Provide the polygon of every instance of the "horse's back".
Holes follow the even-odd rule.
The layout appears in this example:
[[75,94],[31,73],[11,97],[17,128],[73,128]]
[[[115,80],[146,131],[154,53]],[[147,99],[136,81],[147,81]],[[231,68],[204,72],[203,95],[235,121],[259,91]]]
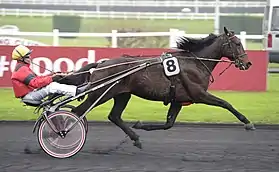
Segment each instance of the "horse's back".
[[[170,85],[170,81],[166,77],[164,74],[162,64],[155,64],[157,65],[152,65],[146,68],[136,72],[124,78],[121,83],[121,87],[117,86],[118,91],[120,92],[124,90],[131,93],[143,98],[149,99],[160,100],[168,93]],[[141,57],[130,57],[124,56],[126,57],[121,57],[113,59],[108,60],[98,65],[97,69],[102,69],[93,72],[91,76],[91,81],[95,81],[112,75],[122,71],[127,70],[133,67],[141,64],[146,61],[155,62],[156,60],[155,58]]]

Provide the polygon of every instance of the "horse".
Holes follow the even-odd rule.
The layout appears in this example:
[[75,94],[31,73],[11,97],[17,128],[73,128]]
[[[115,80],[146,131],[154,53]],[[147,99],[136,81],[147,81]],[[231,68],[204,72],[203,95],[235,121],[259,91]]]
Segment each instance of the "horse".
[[82,67],[78,70],[68,75],[64,76],[59,75],[56,77],[58,77],[56,82],[60,83],[61,84],[66,84],[71,85],[80,86],[88,82],[89,82],[90,76],[90,70],[96,68],[98,65],[98,63],[90,63]]
[[[141,149],[142,145],[138,135],[132,129],[140,129],[148,131],[157,130],[165,130],[169,129],[173,126],[178,115],[185,102],[192,104],[203,104],[220,107],[226,109],[232,113],[237,119],[243,123],[246,130],[255,130],[253,123],[246,117],[232,106],[229,102],[215,96],[208,92],[209,83],[211,74],[218,62],[220,62],[222,57],[226,57],[235,64],[235,67],[241,70],[248,70],[252,64],[249,60],[247,55],[239,38],[231,31],[224,27],[224,33],[219,35],[211,34],[208,37],[200,39],[189,38],[184,36],[177,40],[177,49],[167,53],[177,58],[181,72],[173,76],[167,76],[164,72],[162,63],[150,66],[144,69],[130,75],[124,78],[110,90],[107,93],[95,106],[96,107],[106,102],[111,99],[114,99],[113,107],[108,115],[108,119],[117,126],[123,130],[129,137],[133,141],[135,146]],[[121,117],[122,113],[126,107],[132,95],[151,101],[162,101],[166,105],[170,104],[167,114],[167,119],[165,124],[145,124],[138,122],[131,128],[126,125]],[[97,65],[96,69],[106,67],[121,63],[125,64],[101,70],[97,70],[92,73],[90,77],[90,82],[93,83],[98,80],[107,77],[135,66],[143,60],[150,61],[161,61],[161,55],[156,57],[142,56],[123,56],[105,61]],[[85,113],[91,106],[94,101],[98,99],[103,92],[112,84],[89,93],[85,101],[71,111],[79,116]],[[87,89],[87,90],[97,85],[92,84]]]

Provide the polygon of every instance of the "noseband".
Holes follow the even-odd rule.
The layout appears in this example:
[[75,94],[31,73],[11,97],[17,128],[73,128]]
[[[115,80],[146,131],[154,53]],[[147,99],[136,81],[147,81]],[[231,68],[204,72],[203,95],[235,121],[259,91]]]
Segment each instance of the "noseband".
[[[236,67],[243,67],[245,66],[242,59],[244,59],[242,58],[248,54],[246,53],[241,54],[237,56],[236,56],[234,52],[232,51],[232,55],[234,59],[234,62]],[[233,44],[231,43],[238,44],[231,40],[237,36],[234,35],[232,36],[228,38],[226,43],[222,44],[222,46],[227,45],[228,45],[231,50],[232,50],[232,48],[231,44]]]

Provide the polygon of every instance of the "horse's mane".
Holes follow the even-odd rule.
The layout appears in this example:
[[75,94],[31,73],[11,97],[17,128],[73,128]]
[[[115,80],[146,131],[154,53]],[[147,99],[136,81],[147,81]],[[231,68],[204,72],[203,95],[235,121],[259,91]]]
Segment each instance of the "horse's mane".
[[199,39],[192,38],[186,37],[185,36],[181,37],[176,41],[177,45],[177,48],[183,50],[191,52],[195,52],[201,50],[203,48],[212,44],[218,36],[215,36],[217,35],[210,33],[207,37]]
[[[210,33],[207,37],[198,39],[194,38],[184,37],[186,36],[180,37],[176,42],[177,46],[177,50],[178,49],[189,52],[195,52],[199,51],[205,47],[209,46],[210,45],[215,41],[218,36],[212,33]],[[127,54],[122,54],[122,56],[120,57],[129,58],[147,57],[151,57],[160,56],[158,55],[148,55],[146,56],[142,55],[138,55],[134,56]]]

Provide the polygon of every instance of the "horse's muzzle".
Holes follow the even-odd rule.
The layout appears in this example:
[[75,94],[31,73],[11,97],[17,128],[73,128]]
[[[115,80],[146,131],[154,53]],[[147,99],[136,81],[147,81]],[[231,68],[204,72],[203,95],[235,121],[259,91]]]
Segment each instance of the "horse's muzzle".
[[242,63],[239,67],[240,70],[247,70],[251,67],[249,66],[252,66],[252,63],[250,62],[249,62],[245,64]]
[[246,70],[250,68],[251,65],[252,67],[252,63],[250,62],[249,61],[246,65],[247,69]]

